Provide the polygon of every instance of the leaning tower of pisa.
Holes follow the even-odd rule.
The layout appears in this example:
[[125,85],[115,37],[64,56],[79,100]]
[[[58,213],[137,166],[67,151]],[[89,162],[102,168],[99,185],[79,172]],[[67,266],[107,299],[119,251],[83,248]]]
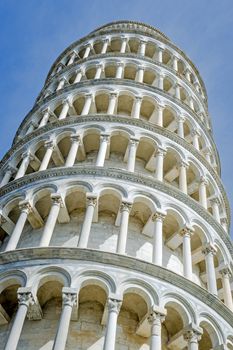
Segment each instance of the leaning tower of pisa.
[[0,349],[11,350],[193,350],[233,350],[233,307],[232,294],[233,248],[229,236],[230,211],[226,194],[220,178],[220,162],[213,138],[205,87],[197,69],[186,55],[160,31],[146,24],[127,21],[119,21],[102,26],[71,45],[60,55],[50,69],[43,88],[34,105],[18,129],[11,148],[0,162],[1,181],[0,196]]

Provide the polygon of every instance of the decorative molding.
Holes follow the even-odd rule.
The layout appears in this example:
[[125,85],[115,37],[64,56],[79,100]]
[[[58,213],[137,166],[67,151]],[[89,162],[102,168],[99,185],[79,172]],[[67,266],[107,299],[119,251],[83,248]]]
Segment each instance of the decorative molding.
[[86,178],[87,176],[104,178],[105,177],[120,180],[124,182],[128,181],[137,184],[143,185],[152,188],[172,197],[185,204],[212,226],[229,250],[233,257],[233,246],[230,238],[219,223],[214,219],[210,213],[206,210],[196,201],[170,185],[165,184],[158,180],[149,178],[139,173],[132,173],[123,170],[112,168],[105,168],[89,166],[83,167],[82,164],[79,168],[78,166],[56,168],[30,174],[16,180],[0,188],[0,197],[11,192],[24,187],[24,186],[28,187],[29,184],[34,184],[40,181],[51,179],[54,183],[54,178],[63,176],[67,179],[70,176],[80,176],[81,179]]
[[41,265],[45,266],[45,260],[47,260],[47,265],[52,265],[60,263],[63,261],[72,261],[81,261],[98,263],[115,267],[120,268],[130,269],[130,271],[135,271],[158,279],[168,284],[170,284],[191,295],[209,307],[211,312],[213,310],[231,326],[232,324],[232,311],[225,306],[218,298],[203,288],[180,275],[163,267],[131,257],[107,252],[88,249],[57,247],[48,247],[44,248],[30,248],[18,249],[14,251],[6,252],[0,254],[0,270],[4,271],[7,269],[12,269],[12,263],[17,263],[17,269],[23,269],[25,265],[25,261],[29,261],[31,266],[35,261],[35,265]]
[[38,129],[31,133],[27,135],[21,140],[14,145],[5,155],[0,163],[0,170],[8,160],[18,148],[25,146],[26,143],[45,133],[49,131],[53,131],[57,128],[65,126],[74,126],[92,121],[97,122],[120,123],[126,125],[131,125],[142,128],[145,130],[164,136],[168,138],[188,151],[197,159],[201,162],[203,166],[207,169],[213,178],[216,182],[223,198],[229,223],[230,223],[230,217],[231,219],[229,202],[223,185],[219,176],[213,169],[206,159],[196,150],[194,146],[190,144],[184,139],[173,133],[163,128],[164,127],[155,126],[147,122],[134,118],[130,118],[104,114],[97,114],[93,115],[74,117],[70,117],[50,123],[43,127]]

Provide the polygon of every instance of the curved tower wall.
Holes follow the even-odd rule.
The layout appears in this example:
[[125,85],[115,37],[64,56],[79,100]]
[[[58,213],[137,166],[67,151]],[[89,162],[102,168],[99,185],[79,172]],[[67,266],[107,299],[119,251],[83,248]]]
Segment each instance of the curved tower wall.
[[2,341],[0,349],[41,349],[120,350],[233,349],[232,257],[233,250],[229,235],[230,213],[228,200],[220,176],[220,163],[213,137],[208,109],[206,89],[198,71],[189,58],[162,33],[151,26],[135,22],[121,21],[105,25],[69,46],[56,60],[34,105],[19,127],[11,148],[0,162],[0,242],[0,332]]

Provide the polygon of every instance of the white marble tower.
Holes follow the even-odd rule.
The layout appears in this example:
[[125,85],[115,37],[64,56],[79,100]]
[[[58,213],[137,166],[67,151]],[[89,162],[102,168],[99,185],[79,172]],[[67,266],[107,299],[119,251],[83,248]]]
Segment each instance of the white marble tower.
[[0,163],[0,264],[0,350],[15,350],[220,350],[233,349],[233,307],[232,296],[233,248],[229,235],[230,213],[229,204],[220,176],[220,162],[213,138],[205,87],[197,69],[186,55],[160,31],[146,24],[120,20],[101,27],[69,46],[57,59],[50,70],[43,88],[34,105],[19,127],[12,146]]

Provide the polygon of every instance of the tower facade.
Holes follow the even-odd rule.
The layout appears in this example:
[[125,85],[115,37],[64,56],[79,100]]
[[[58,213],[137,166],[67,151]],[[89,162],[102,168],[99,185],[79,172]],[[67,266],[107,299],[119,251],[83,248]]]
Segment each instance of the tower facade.
[[233,249],[229,234],[230,213],[228,201],[220,176],[220,162],[212,134],[205,87],[198,71],[188,57],[162,33],[149,25],[126,20],[105,25],[69,46],[56,60],[32,109],[24,119],[17,132],[11,148],[1,161],[0,216],[1,251],[0,256],[0,349],[54,350],[140,350],[213,350],[233,349],[232,255]]

